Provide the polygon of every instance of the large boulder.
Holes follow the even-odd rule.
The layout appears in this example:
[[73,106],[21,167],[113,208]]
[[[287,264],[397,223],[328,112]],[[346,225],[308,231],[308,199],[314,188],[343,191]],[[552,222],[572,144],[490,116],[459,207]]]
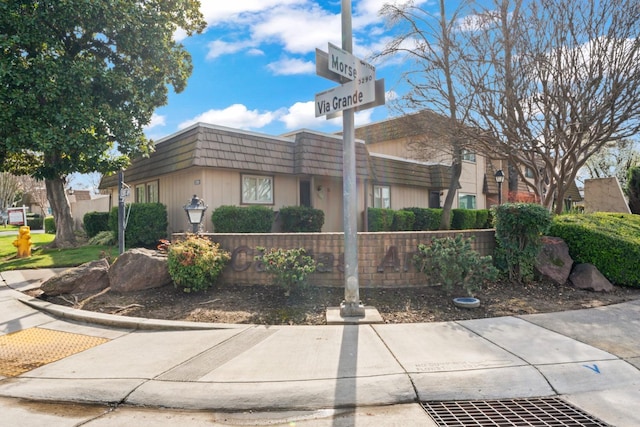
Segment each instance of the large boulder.
[[112,290],[117,292],[124,293],[164,286],[172,282],[168,269],[167,257],[153,250],[139,248],[135,248],[127,251],[118,257],[109,270],[109,277]]
[[592,264],[586,263],[582,263],[575,266],[569,278],[569,279],[575,288],[591,290],[598,292],[607,292],[611,291],[615,288],[608,279]]
[[94,293],[103,290],[109,286],[109,275],[108,277],[109,264],[106,259],[101,259],[83,264],[77,267],[65,270],[53,276],[44,282],[41,286],[41,290],[47,295],[54,296],[64,294],[73,294]]
[[534,268],[537,275],[550,280],[555,283],[561,285],[565,284],[571,272],[573,264],[573,260],[569,254],[569,250],[568,246],[564,240],[558,237],[545,236],[542,238],[543,246],[536,260]]

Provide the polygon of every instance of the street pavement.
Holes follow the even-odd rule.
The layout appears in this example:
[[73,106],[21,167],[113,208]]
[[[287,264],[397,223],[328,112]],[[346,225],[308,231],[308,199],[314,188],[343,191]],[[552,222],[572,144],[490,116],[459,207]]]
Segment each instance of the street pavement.
[[22,291],[36,287],[55,270],[44,270],[0,272],[0,426],[72,426],[169,425],[198,426],[202,425],[359,426],[438,426],[425,412],[419,402],[483,400],[555,397],[611,426],[640,426],[640,301],[567,312],[437,323],[304,326],[266,326],[176,322],[117,316],[71,309],[28,297]]

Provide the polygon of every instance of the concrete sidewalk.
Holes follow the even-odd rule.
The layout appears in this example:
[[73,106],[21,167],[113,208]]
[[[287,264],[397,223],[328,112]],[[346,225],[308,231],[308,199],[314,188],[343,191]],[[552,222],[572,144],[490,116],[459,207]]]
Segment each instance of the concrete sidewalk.
[[[325,326],[259,326],[157,321],[72,310],[27,297],[19,291],[38,286],[42,279],[54,273],[50,270],[0,272],[3,282],[0,288],[0,363],[18,366],[13,347],[22,345],[9,340],[22,334],[38,332],[28,354],[43,352],[42,360],[34,360],[18,374],[0,377],[0,396],[42,402],[66,402],[207,411],[207,423],[186,425],[211,425],[212,413],[273,412],[285,414],[300,410],[308,414],[334,414],[330,424],[295,424],[302,425],[436,425],[415,402],[557,396],[598,419],[615,426],[639,426],[640,418],[637,405],[640,400],[640,301],[578,311],[440,323]],[[337,408],[357,408],[340,424],[334,412]],[[381,410],[375,424],[367,424],[366,419]],[[148,409],[131,408],[127,410],[151,416]],[[45,340],[55,349],[42,350]],[[394,413],[387,421],[382,414]],[[71,349],[58,350],[58,344]]]

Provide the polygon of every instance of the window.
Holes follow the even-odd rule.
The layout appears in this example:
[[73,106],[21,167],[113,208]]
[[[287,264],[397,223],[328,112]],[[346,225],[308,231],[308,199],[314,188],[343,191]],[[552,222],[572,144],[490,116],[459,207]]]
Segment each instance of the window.
[[273,178],[266,176],[244,175],[242,177],[242,203],[249,204],[273,204]]
[[159,203],[158,181],[153,181],[145,183],[135,185],[135,203]]
[[533,179],[534,177],[534,172],[532,168],[528,167],[526,167],[525,170],[525,177],[528,178]]
[[468,195],[463,194],[459,195],[459,208],[462,209],[476,209],[476,196],[474,195]]
[[476,153],[470,151],[465,149],[463,149],[462,152],[462,160],[476,163]]
[[373,205],[374,208],[383,208],[390,209],[390,186],[377,186],[377,185],[373,187],[374,196]]

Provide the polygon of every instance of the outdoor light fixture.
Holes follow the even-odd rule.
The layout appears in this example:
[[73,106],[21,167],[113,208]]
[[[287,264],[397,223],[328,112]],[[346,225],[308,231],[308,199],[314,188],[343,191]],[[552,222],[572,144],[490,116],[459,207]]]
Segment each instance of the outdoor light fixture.
[[193,228],[193,232],[195,235],[198,231],[199,226],[203,220],[204,214],[207,208],[203,200],[200,199],[194,194],[189,204],[184,206],[189,221]]
[[494,176],[496,181],[498,185],[498,205],[501,205],[502,201],[502,184],[504,181],[505,177],[503,172],[501,169],[496,171]]

